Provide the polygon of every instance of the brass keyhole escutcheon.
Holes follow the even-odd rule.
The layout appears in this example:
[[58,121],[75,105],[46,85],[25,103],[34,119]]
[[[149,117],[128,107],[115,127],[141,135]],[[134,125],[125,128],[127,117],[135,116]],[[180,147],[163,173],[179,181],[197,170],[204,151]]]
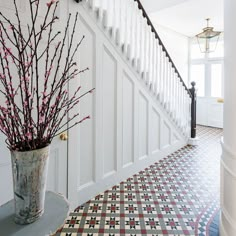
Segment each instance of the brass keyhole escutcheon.
[[68,136],[67,133],[63,132],[65,133],[61,133],[60,136],[59,136],[62,141],[64,141],[68,140]]

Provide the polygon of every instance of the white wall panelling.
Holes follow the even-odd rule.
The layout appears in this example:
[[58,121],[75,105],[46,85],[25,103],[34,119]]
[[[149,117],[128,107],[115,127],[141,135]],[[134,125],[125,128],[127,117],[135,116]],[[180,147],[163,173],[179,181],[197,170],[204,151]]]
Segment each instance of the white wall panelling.
[[134,98],[134,83],[130,77],[127,74],[123,73],[123,125],[123,157],[122,166],[125,167],[125,166],[133,163],[134,161]]
[[[80,81],[93,81],[91,85],[95,86],[96,90],[93,96],[93,104],[87,103],[81,109],[82,114],[84,109],[92,111],[92,123],[84,123],[79,127],[70,131],[69,148],[69,198],[73,206],[83,203],[99,193],[121,181],[186,144],[186,137],[176,128],[174,123],[159,101],[156,100],[156,96],[147,89],[146,82],[140,79],[140,75],[134,70],[133,65],[134,60],[130,60],[124,54],[124,50],[131,50],[129,56],[135,55],[129,47],[129,40],[133,40],[131,36],[126,39],[125,48],[118,47],[115,37],[112,37],[112,31],[104,27],[102,22],[97,20],[97,15],[85,3],[79,4],[71,3],[70,7],[70,11],[79,11],[79,35],[85,35],[85,41],[82,45],[79,58],[81,63],[86,67],[90,67],[90,74],[86,74],[86,79],[82,76]],[[94,144],[89,141],[85,150],[84,146],[88,139],[94,138]],[[88,136],[88,130],[95,136]],[[146,75],[145,79],[152,78]],[[91,178],[85,178],[88,174]],[[74,83],[73,87],[79,86]]]
[[117,171],[116,150],[116,140],[117,134],[116,129],[117,127],[116,120],[117,122],[116,107],[117,102],[116,97],[116,93],[117,85],[116,87],[117,77],[117,61],[113,56],[109,49],[104,46],[102,50],[102,58],[101,63],[102,73],[101,77],[102,89],[102,108],[103,106],[102,113],[102,123],[103,121],[102,130],[102,134],[101,138],[103,139],[103,176],[104,178],[112,174]]

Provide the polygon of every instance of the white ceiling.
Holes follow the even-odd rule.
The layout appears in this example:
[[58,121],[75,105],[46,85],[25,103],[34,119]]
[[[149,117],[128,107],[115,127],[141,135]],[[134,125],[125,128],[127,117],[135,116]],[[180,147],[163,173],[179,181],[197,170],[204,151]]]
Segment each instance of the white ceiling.
[[214,26],[214,30],[223,31],[223,0],[141,0],[151,19],[154,24],[162,25],[175,31],[185,35],[191,37],[202,31],[202,30],[206,25],[205,19],[210,17],[210,26]]
[[163,9],[166,8],[179,4],[183,2],[187,1],[189,0],[141,0],[142,3],[146,11],[150,13],[151,12],[155,12]]

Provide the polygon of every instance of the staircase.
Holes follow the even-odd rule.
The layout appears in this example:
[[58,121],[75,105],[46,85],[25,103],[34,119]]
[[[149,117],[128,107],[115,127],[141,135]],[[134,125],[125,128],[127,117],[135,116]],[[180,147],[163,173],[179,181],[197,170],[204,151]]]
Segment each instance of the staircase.
[[[69,11],[73,15],[78,11],[78,33],[75,40],[79,41],[83,35],[86,35],[77,58],[80,68],[89,68],[89,72],[83,75],[80,80],[81,89],[95,87],[94,99],[81,102],[81,116],[91,114],[92,119],[79,127],[69,131],[68,154],[69,165],[68,194],[71,205],[75,207],[87,201],[93,197],[170,154],[186,145],[190,136],[191,112],[191,95],[147,15],[140,2],[132,0],[88,0],[78,1],[70,0],[69,5]],[[70,87],[72,92],[79,85],[75,84]]]
[[92,11],[96,19],[102,26],[104,30],[110,38],[116,45],[118,50],[120,50],[127,61],[137,73],[140,79],[145,85],[149,92],[154,95],[157,101],[159,102],[182,133],[187,139],[190,135],[191,107],[191,94],[184,82],[182,78],[153,25],[139,0],[85,0],[87,1],[76,0],[77,2],[81,2],[88,11]]

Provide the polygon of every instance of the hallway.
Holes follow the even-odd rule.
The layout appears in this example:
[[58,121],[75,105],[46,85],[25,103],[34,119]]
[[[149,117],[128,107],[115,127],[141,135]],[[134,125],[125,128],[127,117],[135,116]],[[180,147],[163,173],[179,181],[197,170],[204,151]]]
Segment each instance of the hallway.
[[199,139],[199,145],[195,147],[187,146],[172,154],[142,171],[101,194],[78,208],[73,212],[71,212],[63,228],[56,235],[66,236],[87,235],[203,235],[209,235],[208,230],[214,216],[218,213],[219,207],[219,200],[220,160],[221,152],[220,139],[222,135],[222,129],[204,127],[199,125],[196,132]]

